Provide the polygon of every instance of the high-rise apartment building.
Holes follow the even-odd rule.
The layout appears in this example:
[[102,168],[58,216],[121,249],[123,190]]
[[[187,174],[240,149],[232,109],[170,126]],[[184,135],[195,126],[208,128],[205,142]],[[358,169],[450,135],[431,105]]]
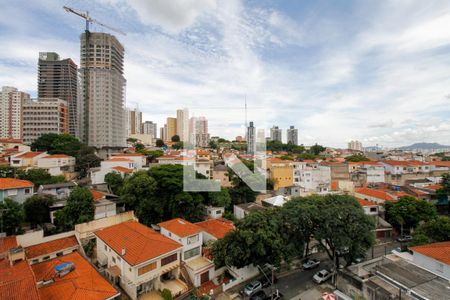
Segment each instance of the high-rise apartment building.
[[67,102],[69,111],[68,112],[69,116],[68,120],[69,124],[69,133],[75,136],[78,136],[79,125],[78,122],[78,102],[77,97],[78,75],[77,66],[71,58],[61,59],[57,53],[53,52],[39,52],[38,69],[38,98],[58,98]]
[[177,118],[172,117],[168,117],[166,122],[165,131],[165,139],[166,141],[170,141],[174,135],[175,136],[177,133]]
[[0,138],[22,139],[23,135],[22,116],[22,106],[24,102],[29,101],[30,97],[27,93],[19,91],[17,88],[4,86],[0,93]]
[[153,121],[145,121],[142,125],[142,133],[144,134],[153,136],[153,138],[157,138],[157,124],[152,122]]
[[83,141],[89,145],[98,148],[103,148],[107,149],[115,147],[122,147],[126,146],[126,133],[124,104],[125,102],[125,89],[126,81],[123,75],[124,49],[122,45],[115,36],[106,33],[88,32],[81,35],[80,73],[81,81],[81,94],[80,109],[81,113],[80,124],[80,135]]
[[165,129],[166,125],[163,126],[165,127],[161,127],[160,130],[160,138],[162,141],[166,141],[165,133]]
[[127,114],[128,114],[127,118],[128,122],[127,127],[128,136],[132,135],[133,134],[142,134],[142,112],[137,108],[133,109],[135,110],[127,109]]
[[353,141],[353,140],[348,143],[348,149],[358,151],[363,151],[363,147],[361,142],[356,140]]
[[290,126],[289,130],[288,128],[287,131],[287,143],[290,143],[294,145],[298,145],[298,129],[294,128],[294,126]]
[[30,144],[33,142],[43,134],[54,133],[58,134],[69,133],[69,113],[68,104],[66,101],[56,98],[40,98],[34,101],[28,100],[23,103],[23,142],[26,144]]
[[277,126],[273,126],[270,130],[270,140],[273,141],[277,141],[282,142],[282,129]]
[[176,134],[179,136],[181,141],[188,141],[190,136],[189,129],[189,113],[188,109],[184,108],[186,109],[181,109],[177,110],[176,126],[177,126],[176,130]]
[[209,145],[210,140],[210,136],[208,132],[208,120],[204,117],[193,117],[190,119],[189,126],[189,131],[191,135],[191,141],[195,146],[202,147],[208,147]]
[[256,129],[253,124],[253,122],[250,122],[248,127],[247,128],[246,136],[247,146],[247,153],[250,154],[255,154],[256,152]]

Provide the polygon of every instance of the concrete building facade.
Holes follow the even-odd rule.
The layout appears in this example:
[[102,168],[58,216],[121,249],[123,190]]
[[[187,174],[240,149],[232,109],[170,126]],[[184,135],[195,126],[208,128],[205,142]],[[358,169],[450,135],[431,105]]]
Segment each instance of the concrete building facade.
[[247,128],[246,136],[247,146],[247,153],[250,154],[255,154],[256,152],[256,129],[253,122],[250,122],[248,127]]
[[287,131],[287,143],[290,143],[294,145],[298,145],[298,129],[294,128],[294,126],[290,126],[289,130],[288,128]]
[[270,130],[270,140],[273,141],[277,141],[282,142],[282,129],[277,126],[273,126]]
[[153,138],[157,138],[157,124],[151,121],[145,121],[142,125],[142,133],[147,135],[151,135]]
[[24,102],[29,100],[30,98],[29,94],[20,91],[16,88],[12,87],[4,86],[0,93],[0,138],[22,139],[23,135],[22,126],[22,106]]

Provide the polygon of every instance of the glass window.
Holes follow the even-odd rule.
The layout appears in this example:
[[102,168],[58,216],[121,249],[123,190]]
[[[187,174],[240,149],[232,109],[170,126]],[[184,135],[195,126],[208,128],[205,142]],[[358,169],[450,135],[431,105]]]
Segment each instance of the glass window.
[[193,235],[195,236],[191,236],[187,238],[187,243],[188,245],[194,243],[198,242],[199,240],[199,236],[197,235]]
[[192,257],[196,256],[200,254],[200,247],[195,247],[197,248],[194,248],[190,250],[184,252],[184,260],[186,260]]
[[162,259],[161,260],[161,266],[167,265],[168,264],[177,260],[177,253],[174,254],[169,256],[168,256]]

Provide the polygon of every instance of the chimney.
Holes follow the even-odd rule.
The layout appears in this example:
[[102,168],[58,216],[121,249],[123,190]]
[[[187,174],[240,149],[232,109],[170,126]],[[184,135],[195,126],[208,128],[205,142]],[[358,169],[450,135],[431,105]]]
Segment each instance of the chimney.
[[125,248],[122,248],[121,253],[122,257],[123,256],[127,253],[126,252]]
[[9,249],[8,255],[9,261],[11,266],[13,266],[15,262],[25,260],[25,253],[24,249],[20,246],[18,247]]

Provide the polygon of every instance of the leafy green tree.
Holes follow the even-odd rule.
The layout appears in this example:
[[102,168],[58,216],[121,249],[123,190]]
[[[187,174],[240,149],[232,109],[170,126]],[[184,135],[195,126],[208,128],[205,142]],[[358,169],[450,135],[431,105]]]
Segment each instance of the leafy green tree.
[[64,208],[56,212],[56,218],[55,222],[60,228],[67,229],[71,229],[77,224],[88,222],[94,219],[95,207],[93,197],[91,192],[88,188],[82,187],[75,187],[71,192],[67,200],[66,205]]
[[138,141],[136,138],[132,138],[130,137],[128,138],[127,139],[127,143],[134,144]]
[[42,135],[34,141],[31,145],[31,149],[34,151],[53,151],[54,149],[53,142],[57,139],[59,135],[54,133],[50,133],[48,134],[44,134]]
[[179,217],[190,221],[191,222],[198,222],[204,220],[204,210],[205,210],[203,202],[204,200],[200,194],[196,193],[180,192],[174,196],[168,204],[168,211],[172,213],[172,218]]
[[357,153],[359,154],[354,154],[346,157],[345,160],[348,162],[356,162],[369,161],[369,160],[365,155],[361,154]]
[[[156,188],[156,183],[154,179],[145,171],[138,171],[133,174],[125,180],[121,192],[121,197],[125,204],[127,209],[136,211],[140,204],[142,202],[149,199],[157,201],[154,193]],[[147,201],[144,203],[148,204]]]
[[5,198],[0,204],[0,226],[1,224],[0,232],[6,232],[7,235],[13,235],[20,234],[22,231],[21,225],[24,220],[24,215],[23,206],[19,203],[9,198]]
[[136,152],[141,152],[141,151],[145,150],[145,146],[141,143],[135,143],[134,146]]
[[440,216],[436,218],[420,224],[417,228],[413,235],[413,240],[412,245],[416,245],[427,244],[431,243],[438,242],[450,241],[450,218],[447,216]]
[[175,135],[171,137],[171,141],[174,142],[180,142],[180,139],[179,135]]
[[8,165],[0,165],[0,178],[16,178],[17,168],[11,167]]
[[95,150],[93,147],[85,146],[87,145],[82,145],[77,155],[76,156],[76,165],[75,170],[79,173],[81,178],[85,177],[87,174],[89,169],[92,168],[99,167],[100,165],[100,158],[95,154]]
[[322,152],[326,150],[326,148],[320,145],[319,146],[316,142],[316,144],[310,147],[310,153],[315,154],[313,155],[318,155]]
[[[229,191],[231,197],[234,204],[239,204],[243,203],[254,202],[258,193],[254,191],[244,182],[242,178],[237,175],[236,172],[242,174],[239,170],[235,171],[228,167],[228,174],[232,183],[232,187]],[[254,172],[254,162],[247,160],[241,160],[244,165],[251,171]],[[251,178],[246,178],[247,180],[251,180]]]
[[209,143],[209,147],[213,149],[217,149],[218,147],[217,143],[213,142],[215,141],[210,141]]
[[436,218],[437,214],[435,207],[431,204],[423,200],[419,200],[413,197],[409,196],[404,196],[399,198],[397,202],[394,203],[388,202],[385,203],[386,216],[388,222],[389,222],[398,228],[405,228],[405,227],[409,229],[416,228],[418,224],[422,221],[427,221]]
[[220,191],[216,192],[210,192],[208,193],[209,203],[210,205],[220,207],[230,208],[231,204],[232,204],[232,200],[228,189],[226,189],[222,188]]
[[19,171],[18,173],[18,177],[23,180],[28,180],[32,182],[37,187],[41,185],[48,184],[52,184],[65,182],[65,180],[64,176],[51,176],[46,169],[30,169],[26,171]]
[[313,160],[317,158],[318,156],[314,154],[307,152],[303,153],[302,153],[298,155],[297,154],[297,159],[302,160],[300,161],[307,160]]
[[48,151],[49,153],[54,154],[64,154],[75,157],[78,153],[82,147],[82,143],[75,137],[69,134],[59,134],[53,141],[51,145],[53,149]]
[[340,266],[339,258],[343,257],[349,266],[355,258],[366,256],[366,251],[374,244],[374,233],[375,225],[373,219],[366,215],[361,207],[354,197],[346,195],[326,195],[320,198],[316,198],[318,209],[320,212],[316,221],[318,225],[315,229],[314,234],[314,238],[320,242],[322,248],[327,254],[330,259],[334,262],[336,266]]
[[115,172],[111,172],[105,175],[105,181],[112,192],[113,193],[116,195],[120,195],[122,186],[123,186],[124,181],[122,176],[119,173]]
[[23,205],[25,216],[25,220],[31,224],[31,226],[35,227],[38,225],[42,225],[46,223],[50,222],[50,207],[54,204],[55,200],[54,196],[50,195],[39,194],[35,194],[27,199],[26,200]]
[[285,245],[284,241],[279,233],[281,230],[281,224],[278,210],[274,209],[267,209],[269,210],[255,212],[251,213],[241,220],[236,223],[236,230],[227,233],[224,238],[218,240],[213,244],[212,249],[215,266],[233,266],[240,268],[251,264],[263,266],[267,263],[275,265],[279,265],[285,256]]
[[179,141],[172,145],[172,148],[177,149],[177,150],[180,149],[184,148],[184,142]]
[[157,139],[156,142],[156,147],[164,147],[165,145],[164,141],[161,139]]

